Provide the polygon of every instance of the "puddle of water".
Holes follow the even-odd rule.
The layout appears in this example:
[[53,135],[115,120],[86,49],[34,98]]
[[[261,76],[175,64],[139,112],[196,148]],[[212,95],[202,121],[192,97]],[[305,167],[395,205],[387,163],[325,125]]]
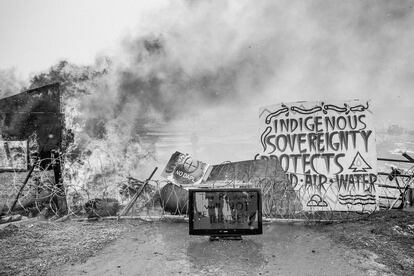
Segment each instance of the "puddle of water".
[[63,274],[118,275],[272,275],[276,274],[287,275],[360,275],[364,273],[354,265],[362,257],[353,255],[354,253],[332,243],[330,239],[308,227],[295,225],[264,225],[264,234],[256,236],[246,236],[240,241],[209,241],[208,237],[188,235],[188,225],[183,223],[154,223],[150,224],[144,224],[106,248],[96,256],[91,258],[82,264],[71,266],[66,266],[53,273]]

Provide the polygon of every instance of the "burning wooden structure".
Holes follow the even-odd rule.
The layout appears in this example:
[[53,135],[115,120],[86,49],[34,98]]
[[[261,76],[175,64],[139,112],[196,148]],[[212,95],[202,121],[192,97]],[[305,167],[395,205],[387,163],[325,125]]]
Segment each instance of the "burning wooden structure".
[[[61,165],[59,156],[62,151],[62,146],[64,127],[64,116],[61,110],[61,94],[59,84],[55,83],[34,89],[29,90],[0,100],[0,184],[1,188],[7,190],[7,186],[20,186],[25,184],[22,178],[28,180],[33,167],[38,171],[49,172],[51,175],[52,189],[58,197],[54,199],[55,206],[62,210],[66,210],[66,203],[63,186],[61,179]],[[36,180],[30,180],[31,184],[36,185]],[[20,196],[15,194],[16,187],[14,189],[13,196]],[[8,199],[12,195],[7,194]],[[4,200],[4,195],[0,200]]]

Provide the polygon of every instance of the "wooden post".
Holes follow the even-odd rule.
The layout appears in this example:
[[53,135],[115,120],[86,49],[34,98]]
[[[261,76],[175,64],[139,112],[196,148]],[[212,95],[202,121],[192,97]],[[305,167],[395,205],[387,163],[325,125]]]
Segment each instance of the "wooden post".
[[54,200],[58,210],[56,210],[59,215],[63,215],[67,214],[67,204],[65,191],[64,186],[62,182],[62,175],[61,168],[60,155],[58,151],[53,152],[53,163],[54,161],[53,167],[54,173],[55,183],[57,190]]
[[157,171],[158,167],[156,167],[153,171],[150,176],[144,183],[142,186],[133,197],[131,200],[120,213],[118,216],[118,220],[120,216],[123,216],[127,214],[142,192],[147,184],[148,184],[149,180],[152,178],[156,171]]
[[28,181],[29,180],[32,173],[36,164],[37,163],[34,163],[27,175],[22,185],[19,190],[13,203],[9,211],[10,214],[15,207],[15,205],[16,205],[21,193],[26,185]]
[[411,162],[414,163],[414,159],[409,155],[407,153],[403,153],[402,155]]

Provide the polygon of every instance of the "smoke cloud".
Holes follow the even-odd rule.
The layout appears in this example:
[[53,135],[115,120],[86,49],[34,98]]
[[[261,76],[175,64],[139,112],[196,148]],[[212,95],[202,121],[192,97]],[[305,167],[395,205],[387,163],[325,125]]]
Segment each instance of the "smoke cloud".
[[158,123],[167,123],[182,129],[190,127],[184,118],[192,116],[191,127],[210,124],[213,129],[233,129],[238,136],[235,121],[242,121],[246,126],[243,131],[254,132],[257,109],[261,106],[284,101],[315,100],[324,99],[333,101],[357,98],[371,99],[379,122],[397,120],[410,125],[408,113],[401,119],[401,111],[410,112],[414,104],[414,95],[410,90],[414,84],[413,54],[411,50],[414,34],[410,29],[414,22],[412,1],[259,1],[172,1],[167,9],[156,11],[148,19],[140,18],[140,30],[124,39],[118,55],[112,57],[113,62],[112,70],[91,96],[83,105],[91,118],[122,125],[120,129],[127,138],[139,133],[144,133]]
[[412,50],[414,34],[410,29],[414,24],[412,1],[241,1],[172,1],[168,7],[154,12],[147,18],[140,18],[140,29],[123,40],[118,54],[111,57],[112,62],[105,75],[95,79],[87,89],[91,92],[79,101],[79,115],[85,123],[78,130],[77,144],[87,148],[94,167],[90,169],[91,176],[111,165],[113,170],[104,169],[121,175],[130,174],[144,179],[154,165],[164,164],[174,150],[189,151],[199,158],[211,163],[252,158],[257,147],[257,120],[259,107],[279,102],[324,100],[333,101],[358,98],[371,99],[379,126],[385,121],[393,121],[412,126],[411,117],[414,104],[414,94],[410,91],[414,84],[414,54]]
[[[394,104],[412,107],[414,97],[410,90],[414,85],[413,53],[411,49],[414,33],[410,31],[414,18],[411,1],[349,1],[343,2],[317,1],[208,1],[173,1],[167,10],[160,11],[147,21],[142,20],[145,31],[124,39],[119,56],[114,56],[113,86],[104,95],[114,104],[112,116],[119,117],[125,107],[133,104],[136,117],[160,118],[167,121],[194,110],[242,105],[255,106],[283,101],[327,99],[372,98],[375,106],[382,107]],[[102,108],[106,111],[108,103],[102,100]]]

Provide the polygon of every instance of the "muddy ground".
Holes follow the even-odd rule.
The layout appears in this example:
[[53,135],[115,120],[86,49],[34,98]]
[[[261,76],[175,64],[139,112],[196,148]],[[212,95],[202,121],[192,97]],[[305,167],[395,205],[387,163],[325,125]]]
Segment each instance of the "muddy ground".
[[370,252],[376,255],[376,262],[384,265],[396,275],[414,275],[414,212],[394,210],[390,211],[384,211],[372,213],[371,215],[360,221],[335,224],[320,229],[330,236],[334,242],[345,245],[349,248]]
[[388,275],[414,275],[414,213],[393,211],[376,213],[361,221],[324,225],[274,224],[264,224],[264,235],[244,237],[242,241],[227,241],[209,242],[206,237],[188,236],[188,225],[184,223],[161,222],[151,223],[136,220],[84,222],[69,221],[60,223],[33,221],[17,224],[17,226],[2,226],[0,230],[0,275],[233,275]]

